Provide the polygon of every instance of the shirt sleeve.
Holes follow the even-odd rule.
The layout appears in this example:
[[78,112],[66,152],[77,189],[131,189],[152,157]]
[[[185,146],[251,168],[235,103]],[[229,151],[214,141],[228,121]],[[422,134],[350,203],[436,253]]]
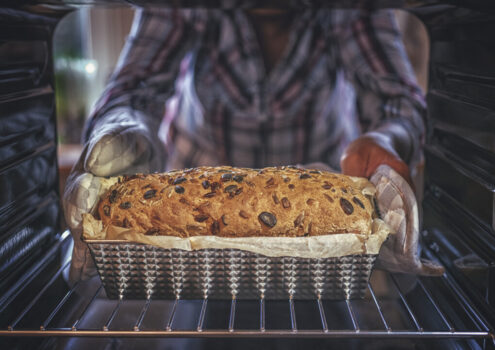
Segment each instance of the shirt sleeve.
[[195,13],[191,10],[182,10],[163,8],[146,8],[137,10],[130,33],[113,74],[103,93],[97,102],[86,126],[83,136],[84,141],[88,140],[94,132],[115,120],[121,121],[124,115],[126,122],[136,122],[156,133],[164,113],[165,102],[173,93],[176,78],[179,72],[181,61],[191,46],[196,35],[197,25],[193,25]]
[[404,160],[410,164],[416,163],[420,159],[425,136],[425,124],[426,106],[423,93],[417,82],[403,45],[401,37],[392,10],[382,10],[376,12],[354,11],[347,11],[349,15],[339,28],[338,37],[339,55],[347,75],[354,85],[357,95],[357,109],[362,132],[372,131],[386,123],[396,123],[402,125],[410,137],[410,149],[409,154]]

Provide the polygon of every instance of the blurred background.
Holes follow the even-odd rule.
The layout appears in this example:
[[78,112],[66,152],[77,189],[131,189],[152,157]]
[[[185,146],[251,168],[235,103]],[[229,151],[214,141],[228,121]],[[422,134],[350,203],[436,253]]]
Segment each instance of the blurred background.
[[103,90],[108,79],[112,73],[131,27],[134,14],[134,9],[130,7],[88,8],[79,9],[65,16],[58,25],[54,37],[53,51],[54,55],[57,125],[58,137],[58,154],[61,194],[65,186],[65,181],[82,150],[81,139],[82,130],[94,104]]
[[[62,191],[65,185],[65,180],[73,165],[77,160],[81,151],[80,139],[84,124],[96,100],[101,93],[113,70],[130,29],[135,11],[132,7],[88,8],[80,8],[64,17],[57,27],[54,38],[54,50],[56,85],[56,95],[59,150],[60,184]],[[414,16],[402,10],[397,10],[396,15],[399,26],[403,34],[405,46],[421,87],[426,91],[427,85],[428,36],[424,25]],[[419,183],[417,188],[423,187]]]

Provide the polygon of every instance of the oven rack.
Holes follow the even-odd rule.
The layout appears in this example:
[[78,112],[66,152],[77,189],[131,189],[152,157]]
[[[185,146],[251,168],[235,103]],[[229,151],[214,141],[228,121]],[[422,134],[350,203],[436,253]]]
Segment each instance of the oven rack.
[[[448,273],[440,277],[420,277],[374,271],[367,289],[367,296],[361,300],[328,301],[317,298],[312,301],[301,301],[290,299],[283,301],[273,301],[262,299],[249,301],[232,299],[223,301],[205,299],[194,301],[176,299],[167,301],[150,299],[144,300],[107,300],[99,278],[75,284],[72,288],[67,288],[43,315],[36,311],[42,300],[53,293],[54,285],[64,284],[63,275],[67,272],[70,262],[65,262],[51,277],[47,283],[8,321],[2,320],[0,324],[0,337],[138,337],[171,338],[253,337],[262,338],[440,338],[473,339],[493,347],[495,337],[493,329]],[[27,280],[0,309],[0,315],[31,284]],[[42,319],[37,323],[32,323],[32,319]]]

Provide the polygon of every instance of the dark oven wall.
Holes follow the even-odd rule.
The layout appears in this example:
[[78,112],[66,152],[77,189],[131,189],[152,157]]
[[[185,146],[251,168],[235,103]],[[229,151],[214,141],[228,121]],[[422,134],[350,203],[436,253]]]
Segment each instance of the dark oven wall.
[[57,170],[55,108],[52,55],[52,34],[60,13],[45,8],[41,15],[15,9],[0,8],[0,295],[44,253],[52,243],[58,231],[60,213]]
[[428,27],[431,43],[429,89],[427,97],[428,109],[428,137],[425,151],[426,163],[426,185],[424,205],[424,237],[426,242],[438,255],[466,292],[488,314],[495,314],[495,151],[495,15],[486,8],[469,9],[444,6],[427,6],[414,10]]

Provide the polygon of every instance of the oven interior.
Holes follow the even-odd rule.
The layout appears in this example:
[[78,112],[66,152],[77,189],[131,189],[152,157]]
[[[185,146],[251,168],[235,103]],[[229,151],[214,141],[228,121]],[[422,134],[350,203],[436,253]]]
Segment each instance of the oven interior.
[[[405,4],[425,24],[430,38],[428,121],[423,209],[422,255],[447,267],[442,277],[419,277],[374,271],[364,300],[329,301],[316,299],[312,301],[217,300],[108,300],[98,277],[69,287],[66,280],[70,258],[71,240],[69,232],[60,230],[60,194],[58,188],[52,35],[58,21],[74,8],[71,3],[54,1],[34,4],[13,3],[0,8],[0,342],[2,349],[87,348],[91,343],[98,348],[125,348],[126,341],[141,339],[148,349],[158,344],[173,344],[186,348],[198,340],[224,341],[248,338],[267,342],[274,339],[338,342],[352,348],[372,348],[378,344],[412,344],[410,348],[495,349],[495,107],[495,11],[484,3],[460,1]],[[344,6],[342,1],[308,5]],[[385,1],[370,2],[369,6],[392,6]],[[100,3],[79,1],[77,6]],[[198,5],[191,1],[187,5]]]

